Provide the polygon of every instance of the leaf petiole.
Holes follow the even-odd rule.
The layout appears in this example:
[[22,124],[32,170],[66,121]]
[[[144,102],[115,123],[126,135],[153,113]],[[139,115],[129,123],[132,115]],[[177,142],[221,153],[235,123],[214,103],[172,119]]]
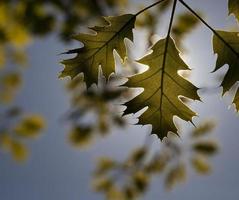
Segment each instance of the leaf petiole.
[[138,12],[138,13],[135,14],[135,16],[137,16],[149,9],[167,0],[161,0],[152,4],[147,7],[146,7]]
[[239,57],[239,55],[237,51],[235,51],[235,49],[229,44],[224,40],[224,38],[219,35],[215,29],[214,29],[201,17],[187,4],[182,0],[179,0],[181,4],[185,7],[196,17],[207,27],[223,42],[229,49]]

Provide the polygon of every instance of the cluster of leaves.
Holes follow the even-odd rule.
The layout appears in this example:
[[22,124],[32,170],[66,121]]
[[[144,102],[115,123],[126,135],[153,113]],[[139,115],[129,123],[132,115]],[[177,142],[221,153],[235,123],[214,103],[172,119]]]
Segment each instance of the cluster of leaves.
[[188,136],[189,141],[180,142],[174,137],[167,138],[162,144],[160,151],[152,152],[149,146],[146,145],[136,149],[130,154],[126,160],[122,162],[116,161],[113,159],[105,157],[100,159],[97,164],[93,179],[93,186],[96,191],[104,193],[107,199],[124,200],[130,200],[134,199],[146,192],[152,178],[159,175],[164,179],[166,189],[171,189],[178,184],[185,181],[187,176],[187,168],[189,164],[195,171],[201,175],[205,175],[211,172],[211,166],[209,162],[209,158],[216,154],[218,150],[218,143],[210,137],[209,137],[214,128],[214,122],[209,120],[199,125],[198,128],[192,130]]
[[36,37],[45,37],[52,32],[56,32],[60,35],[61,40],[65,42],[69,40],[69,35],[72,35],[80,25],[93,19],[97,16],[104,14],[106,6],[111,13],[116,12],[120,7],[124,6],[128,3],[127,0],[122,1],[108,0],[101,1],[106,5],[103,5],[95,0],[86,0],[78,1],[72,0],[68,1],[62,0],[53,0],[49,1],[41,0],[23,0],[19,1],[11,0],[2,0],[0,3],[0,97],[1,119],[0,123],[3,124],[3,120],[10,120],[2,117],[7,115],[1,110],[10,110],[17,94],[18,94],[23,81],[22,78],[22,72],[27,64],[27,54],[26,49]]
[[28,150],[26,144],[26,142],[30,139],[34,139],[38,137],[45,126],[45,123],[42,117],[38,115],[34,114],[24,114],[19,108],[15,107],[5,111],[0,117],[1,122],[0,127],[0,150],[2,150],[5,152],[10,152],[15,160],[18,161],[23,161],[27,158],[28,154]]
[[[83,0],[79,1],[71,0],[70,1],[58,0],[44,1],[46,0],[23,0],[19,1],[11,0],[2,0],[0,3],[0,68],[2,68],[10,61],[18,65],[27,64],[27,58],[26,47],[33,41],[35,37],[42,37],[53,32],[58,32],[62,41],[69,41],[69,35],[72,35],[80,25],[93,19],[97,16],[104,14],[105,10],[104,6],[96,0]],[[122,1],[110,0],[105,0],[101,2],[109,9],[112,14],[115,9],[117,10],[128,4],[127,0]]]
[[120,117],[120,111],[114,103],[121,98],[127,98],[129,92],[125,89],[119,88],[113,88],[114,82],[117,82],[117,78],[116,78],[106,85],[104,80],[102,80],[102,85],[98,87],[92,88],[90,90],[86,90],[86,85],[83,80],[83,76],[77,76],[74,80],[69,83],[67,88],[72,95],[72,108],[67,115],[67,119],[71,124],[71,128],[69,136],[70,141],[73,146],[79,147],[83,147],[89,144],[97,135],[104,136],[110,132],[111,128],[116,125],[122,127],[125,125],[125,120]]
[[[180,47],[182,37],[196,25],[200,21],[213,31],[214,35],[213,43],[214,51],[218,56],[215,71],[228,63],[229,69],[221,85],[226,93],[238,80],[238,63],[239,59],[238,48],[238,33],[235,33],[215,30],[205,22],[199,14],[198,14],[182,0],[173,0],[171,16],[168,31],[166,37],[156,42],[151,48],[151,52],[137,62],[142,64],[148,66],[147,70],[139,74],[132,76],[123,86],[131,88],[144,88],[143,92],[125,104],[126,108],[124,114],[136,113],[146,107],[148,108],[139,118],[138,124],[144,125],[148,124],[152,124],[152,133],[157,134],[160,140],[167,136],[168,132],[179,133],[173,121],[173,117],[177,116],[183,120],[192,122],[192,118],[196,115],[185,103],[182,99],[201,100],[197,93],[198,88],[196,87],[178,73],[181,71],[185,71],[190,69],[180,56],[180,53],[175,44],[175,40]],[[135,14],[127,14],[116,17],[104,17],[104,24],[89,28],[94,33],[77,34],[73,38],[83,43],[83,47],[68,51],[67,54],[77,54],[74,58],[65,60],[61,63],[66,66],[59,77],[70,76],[72,79],[83,72],[84,80],[88,88],[94,84],[98,84],[99,70],[100,68],[103,75],[108,81],[115,70],[115,66],[114,51],[116,51],[119,57],[123,60],[127,57],[127,53],[125,43],[125,39],[133,40],[133,30],[138,16],[145,12],[150,8],[167,1],[161,0],[143,9]],[[173,26],[173,22],[177,4],[179,1],[189,12],[178,17],[177,25]],[[230,12],[235,14],[238,18],[238,0],[231,0],[229,3]],[[233,102],[238,105],[238,97],[238,90],[236,96]],[[164,9],[171,5],[170,1],[162,7]]]

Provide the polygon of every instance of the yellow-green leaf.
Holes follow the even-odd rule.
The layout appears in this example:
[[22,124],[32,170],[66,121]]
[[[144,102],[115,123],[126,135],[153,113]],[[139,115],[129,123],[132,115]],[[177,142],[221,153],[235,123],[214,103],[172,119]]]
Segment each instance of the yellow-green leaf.
[[[223,94],[231,89],[232,86],[238,81],[239,81],[239,35],[238,37],[239,32],[233,32],[217,31],[218,34],[222,37],[224,41],[221,40],[218,36],[214,35],[213,39],[213,43],[214,53],[218,54],[215,71],[227,64],[229,65],[229,68],[221,84],[223,88]],[[237,101],[235,101],[237,107],[239,106]]]
[[101,157],[103,158],[100,158],[99,163],[98,161],[97,168],[95,174],[97,175],[101,175],[109,171],[115,167],[116,165],[116,163],[111,159],[104,157],[106,158]]
[[200,174],[209,174],[207,173],[211,172],[211,167],[207,160],[206,161],[205,157],[198,155],[196,155],[192,158],[191,163],[195,171]]
[[27,147],[23,144],[17,141],[13,141],[11,145],[11,150],[13,157],[16,161],[25,161],[27,159],[28,155],[28,151]]
[[177,184],[181,183],[185,181],[186,181],[187,176],[186,171],[186,166],[183,164],[181,163],[177,165],[170,170],[166,176],[165,183],[166,188],[170,190]]
[[84,78],[88,87],[92,84],[98,82],[99,67],[101,67],[104,76],[107,78],[115,71],[115,63],[114,59],[113,50],[116,50],[123,60],[126,56],[126,49],[124,41],[125,37],[133,41],[133,34],[132,29],[134,28],[135,20],[135,15],[128,14],[116,17],[105,17],[104,19],[108,24],[104,26],[96,26],[89,29],[94,30],[96,34],[79,34],[73,37],[77,40],[81,41],[85,46],[79,49],[71,50],[66,53],[77,53],[76,57],[72,59],[65,60],[61,63],[65,65],[65,67],[60,76],[63,77],[70,76],[72,79],[80,73],[84,73]]
[[135,98],[125,104],[127,107],[123,114],[135,113],[147,106],[148,108],[139,118],[139,124],[145,125],[150,123],[152,126],[152,132],[158,135],[161,140],[170,131],[177,133],[177,129],[173,121],[173,116],[177,116],[186,121],[192,121],[192,117],[197,115],[192,111],[180,100],[179,96],[183,96],[195,100],[199,100],[196,87],[177,73],[180,70],[188,70],[189,68],[179,56],[179,52],[176,47],[173,40],[169,37],[157,42],[152,48],[153,52],[140,60],[138,62],[150,66],[147,71],[129,78],[128,82],[124,85],[133,88],[144,88],[143,92]]
[[92,129],[88,127],[84,127],[76,126],[78,127],[74,127],[71,131],[69,137],[69,139],[72,145],[76,147],[84,147],[86,146],[91,142],[92,138]]
[[239,0],[229,0],[228,2],[229,14],[234,14],[237,19],[239,20]]
[[17,135],[24,137],[37,137],[42,129],[45,127],[45,123],[43,118],[41,116],[35,115],[32,115],[25,117],[14,129]]

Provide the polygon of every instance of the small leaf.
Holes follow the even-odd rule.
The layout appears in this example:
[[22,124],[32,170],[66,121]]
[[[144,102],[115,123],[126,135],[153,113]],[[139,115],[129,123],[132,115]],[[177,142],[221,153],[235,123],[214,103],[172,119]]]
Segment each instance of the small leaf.
[[5,75],[2,80],[2,83],[6,88],[11,89],[18,87],[20,84],[21,86],[22,81],[20,75],[17,73],[10,73],[6,75]]
[[101,175],[107,172],[112,169],[116,166],[116,163],[112,160],[108,158],[101,158],[98,163],[97,165],[96,174],[97,175]]
[[211,172],[211,167],[208,162],[205,158],[205,157],[198,155],[197,155],[193,157],[191,161],[193,167],[195,171],[199,173],[200,174],[205,174],[205,175]]
[[129,158],[129,162],[128,160],[129,163],[133,163],[133,165],[134,165],[139,162],[140,162],[144,159],[147,152],[146,148],[144,147],[140,147],[142,148],[139,148],[133,151]]
[[28,150],[25,145],[17,141],[13,141],[11,145],[11,150],[13,157],[16,161],[25,161],[27,159],[28,155]]
[[229,14],[234,14],[235,16],[238,20],[239,22],[239,0],[229,0],[228,2]]
[[14,131],[20,136],[29,138],[33,138],[38,136],[41,130],[45,127],[45,123],[42,117],[37,115],[26,116],[15,128]]
[[184,164],[178,164],[178,165],[172,168],[166,176],[165,185],[167,189],[171,190],[176,184],[184,182],[186,179],[186,168]]
[[133,180],[134,184],[138,191],[142,192],[145,191],[148,185],[149,180],[147,175],[146,172],[143,171],[139,171],[134,174],[133,175]]
[[93,187],[96,191],[100,192],[98,191],[109,191],[114,185],[112,180],[106,177],[102,177],[104,178],[97,178],[97,179],[93,181]]
[[72,145],[76,147],[82,147],[86,146],[91,142],[92,136],[92,129],[89,127],[82,127],[76,126],[78,127],[74,127],[70,133],[69,138]]
[[215,127],[215,122],[211,121],[207,121],[201,124],[192,131],[192,137],[198,137],[206,135],[212,132]]
[[159,173],[163,172],[163,171],[167,165],[168,161],[167,156],[161,155],[159,156],[157,156],[151,160],[151,161],[147,167],[147,171],[151,173]]
[[200,142],[195,142],[197,143],[193,144],[193,150],[199,153],[210,156],[211,155],[215,155],[213,154],[217,153],[218,149],[218,146],[216,142],[214,141],[198,141]]
[[116,50],[123,60],[126,56],[126,50],[124,40],[126,38],[133,40],[133,34],[132,29],[134,28],[135,20],[135,15],[128,14],[116,17],[106,17],[104,18],[108,25],[104,26],[97,26],[90,28],[92,30],[96,32],[96,34],[79,34],[73,37],[77,40],[81,41],[85,46],[79,49],[70,50],[67,54],[77,53],[76,57],[72,59],[65,60],[61,63],[65,65],[65,67],[60,76],[61,77],[70,76],[72,79],[80,73],[84,73],[84,78],[88,88],[92,84],[98,82],[98,77],[99,67],[101,67],[104,76],[108,79],[111,74],[115,71],[115,63],[114,59],[113,50]]
[[199,97],[197,93],[197,88],[178,74],[178,70],[189,70],[188,66],[183,61],[180,57],[177,49],[172,38],[164,39],[157,42],[152,48],[153,52],[137,62],[150,66],[147,71],[129,78],[128,82],[123,85],[133,88],[144,88],[144,91],[139,95],[125,104],[127,108],[124,112],[124,114],[136,113],[147,106],[149,108],[139,117],[139,121],[138,123],[143,125],[150,124],[152,125],[152,133],[157,134],[161,140],[166,136],[169,131],[177,133],[177,129],[173,121],[173,116],[177,116],[186,121],[192,121],[192,117],[197,115],[187,107],[179,98],[180,95],[195,100],[199,100]]
[[0,133],[0,148],[1,148],[5,151],[9,151],[11,149],[12,139],[9,135],[10,134],[4,133]]

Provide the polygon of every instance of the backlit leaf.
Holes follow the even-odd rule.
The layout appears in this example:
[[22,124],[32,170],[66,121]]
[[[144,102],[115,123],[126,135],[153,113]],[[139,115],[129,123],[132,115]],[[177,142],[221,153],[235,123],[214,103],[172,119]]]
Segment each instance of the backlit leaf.
[[186,121],[192,121],[192,117],[197,115],[192,111],[180,100],[179,96],[183,96],[195,100],[199,100],[196,87],[177,73],[180,70],[188,70],[188,67],[180,57],[177,49],[172,38],[164,39],[157,42],[152,48],[153,52],[137,62],[150,66],[147,71],[129,78],[128,82],[124,85],[133,88],[144,88],[144,91],[139,95],[125,104],[127,107],[123,114],[135,113],[147,106],[149,108],[139,117],[139,121],[138,123],[143,125],[150,124],[152,125],[152,133],[157,134],[161,140],[166,136],[169,131],[177,133],[177,129],[173,121],[173,117],[177,116]]
[[[215,35],[214,35],[213,39],[213,43],[214,53],[218,54],[215,71],[227,64],[229,65],[229,68],[221,84],[223,88],[223,94],[231,89],[232,86],[238,81],[239,81],[239,39],[238,32],[233,32],[217,31],[218,34],[223,38],[225,42],[224,42],[219,38]],[[237,108],[239,107],[238,102],[235,98],[234,103],[235,103]]]
[[127,38],[133,41],[133,34],[132,29],[134,28],[135,20],[135,15],[128,14],[120,16],[116,17],[106,17],[104,18],[108,25],[102,26],[96,26],[89,29],[94,30],[96,34],[79,34],[73,37],[77,40],[81,41],[85,46],[79,49],[71,50],[66,53],[77,53],[76,57],[72,59],[65,60],[61,63],[65,65],[65,69],[61,73],[60,77],[70,76],[72,79],[80,73],[84,73],[84,78],[88,87],[92,84],[98,82],[98,77],[99,67],[101,67],[104,76],[108,79],[111,74],[115,71],[115,63],[114,59],[113,50],[116,50],[123,60],[126,56],[126,48],[124,43],[124,39]]

